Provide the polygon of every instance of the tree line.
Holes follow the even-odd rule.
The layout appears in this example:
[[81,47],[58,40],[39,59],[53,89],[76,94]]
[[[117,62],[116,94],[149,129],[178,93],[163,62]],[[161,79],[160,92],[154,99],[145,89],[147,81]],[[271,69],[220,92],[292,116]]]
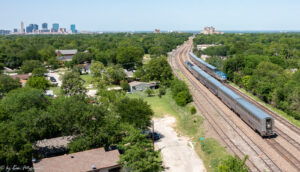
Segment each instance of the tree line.
[[[287,33],[281,34],[277,34],[235,34],[213,35],[197,35],[194,41],[195,46],[194,50],[198,55],[205,54],[212,56],[207,61],[223,70],[228,75],[228,79],[233,82],[262,99],[264,101],[282,110],[291,116],[300,121],[300,108],[299,104],[300,98],[300,71],[298,70],[300,66],[300,34],[296,33]],[[210,47],[202,51],[195,48],[199,44],[216,44],[216,47]]]

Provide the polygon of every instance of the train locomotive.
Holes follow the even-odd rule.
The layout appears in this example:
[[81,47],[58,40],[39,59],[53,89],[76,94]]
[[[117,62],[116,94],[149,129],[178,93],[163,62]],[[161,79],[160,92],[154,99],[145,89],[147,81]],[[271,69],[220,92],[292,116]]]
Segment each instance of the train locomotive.
[[227,79],[227,75],[224,73],[220,71],[215,67],[209,64],[196,56],[194,53],[190,52],[189,55],[190,58],[192,62],[198,66],[202,69],[209,74],[213,76],[222,82],[225,82]]
[[185,67],[205,86],[231,109],[238,114],[238,116],[250,126],[253,130],[257,131],[262,137],[269,136],[275,135],[274,134],[273,130],[274,126],[274,119],[266,113],[257,107],[240,96],[225,86],[220,82],[213,77],[208,74],[197,66],[188,61],[185,62]]

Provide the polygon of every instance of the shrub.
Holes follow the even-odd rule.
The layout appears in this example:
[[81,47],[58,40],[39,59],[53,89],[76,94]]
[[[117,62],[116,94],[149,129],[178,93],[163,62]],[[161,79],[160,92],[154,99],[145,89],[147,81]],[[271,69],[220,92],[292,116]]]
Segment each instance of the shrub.
[[145,91],[148,97],[149,97],[153,94],[153,90],[149,88],[148,87]]
[[183,106],[192,101],[192,97],[186,84],[182,81],[178,79],[176,79],[172,81],[171,86],[171,90],[172,96],[177,104],[181,106]]
[[159,94],[157,95],[161,98],[163,94],[164,96],[166,93],[166,88],[163,86],[162,85],[159,89]]
[[128,81],[124,80],[126,81],[122,80],[120,83],[120,85],[124,91],[129,91],[130,89],[130,84],[129,86]]
[[190,113],[193,114],[195,114],[197,111],[195,107],[193,105],[190,109]]

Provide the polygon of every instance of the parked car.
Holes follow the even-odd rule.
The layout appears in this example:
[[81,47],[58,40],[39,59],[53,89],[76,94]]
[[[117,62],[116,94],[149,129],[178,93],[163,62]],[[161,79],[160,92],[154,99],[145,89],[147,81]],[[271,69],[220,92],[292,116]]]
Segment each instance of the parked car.
[[50,81],[52,82],[56,82],[56,79],[54,77],[50,76]]
[[[148,139],[152,139],[152,132],[148,130],[144,131],[141,133],[145,134]],[[160,139],[160,135],[156,132],[153,133],[154,139],[154,141],[156,141]]]

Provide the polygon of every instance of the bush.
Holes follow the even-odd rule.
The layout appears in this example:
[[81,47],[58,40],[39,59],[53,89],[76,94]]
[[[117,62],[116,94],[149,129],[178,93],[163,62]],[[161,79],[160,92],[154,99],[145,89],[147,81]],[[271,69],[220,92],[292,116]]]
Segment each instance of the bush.
[[166,88],[163,86],[162,85],[159,89],[159,94],[157,95],[161,98],[163,94],[164,96],[166,93]]
[[129,86],[128,81],[124,80],[126,81],[122,80],[120,83],[120,85],[124,91],[130,91],[130,84]]
[[197,111],[195,107],[193,105],[190,109],[190,113],[193,114],[195,114]]
[[248,172],[249,170],[247,166],[245,165],[245,161],[246,161],[248,157],[247,155],[242,159],[244,160],[240,160],[238,156],[235,155],[234,157],[230,156],[229,156],[223,160],[222,161],[220,165],[219,163],[218,170],[220,172],[234,171],[243,172]]
[[186,84],[182,81],[178,79],[176,79],[172,81],[171,86],[171,90],[172,96],[175,101],[178,105],[183,106],[187,104],[192,101],[192,97]]
[[28,61],[24,61],[21,67],[22,72],[24,73],[28,73],[33,72],[33,71],[35,68],[39,68],[43,66],[42,65],[40,61],[38,60],[26,60]]
[[26,83],[26,86],[30,86],[30,87],[44,90],[48,87],[49,87],[50,84],[49,81],[42,76],[31,76]]
[[149,97],[153,94],[153,90],[149,88],[148,87],[145,91],[148,97]]

